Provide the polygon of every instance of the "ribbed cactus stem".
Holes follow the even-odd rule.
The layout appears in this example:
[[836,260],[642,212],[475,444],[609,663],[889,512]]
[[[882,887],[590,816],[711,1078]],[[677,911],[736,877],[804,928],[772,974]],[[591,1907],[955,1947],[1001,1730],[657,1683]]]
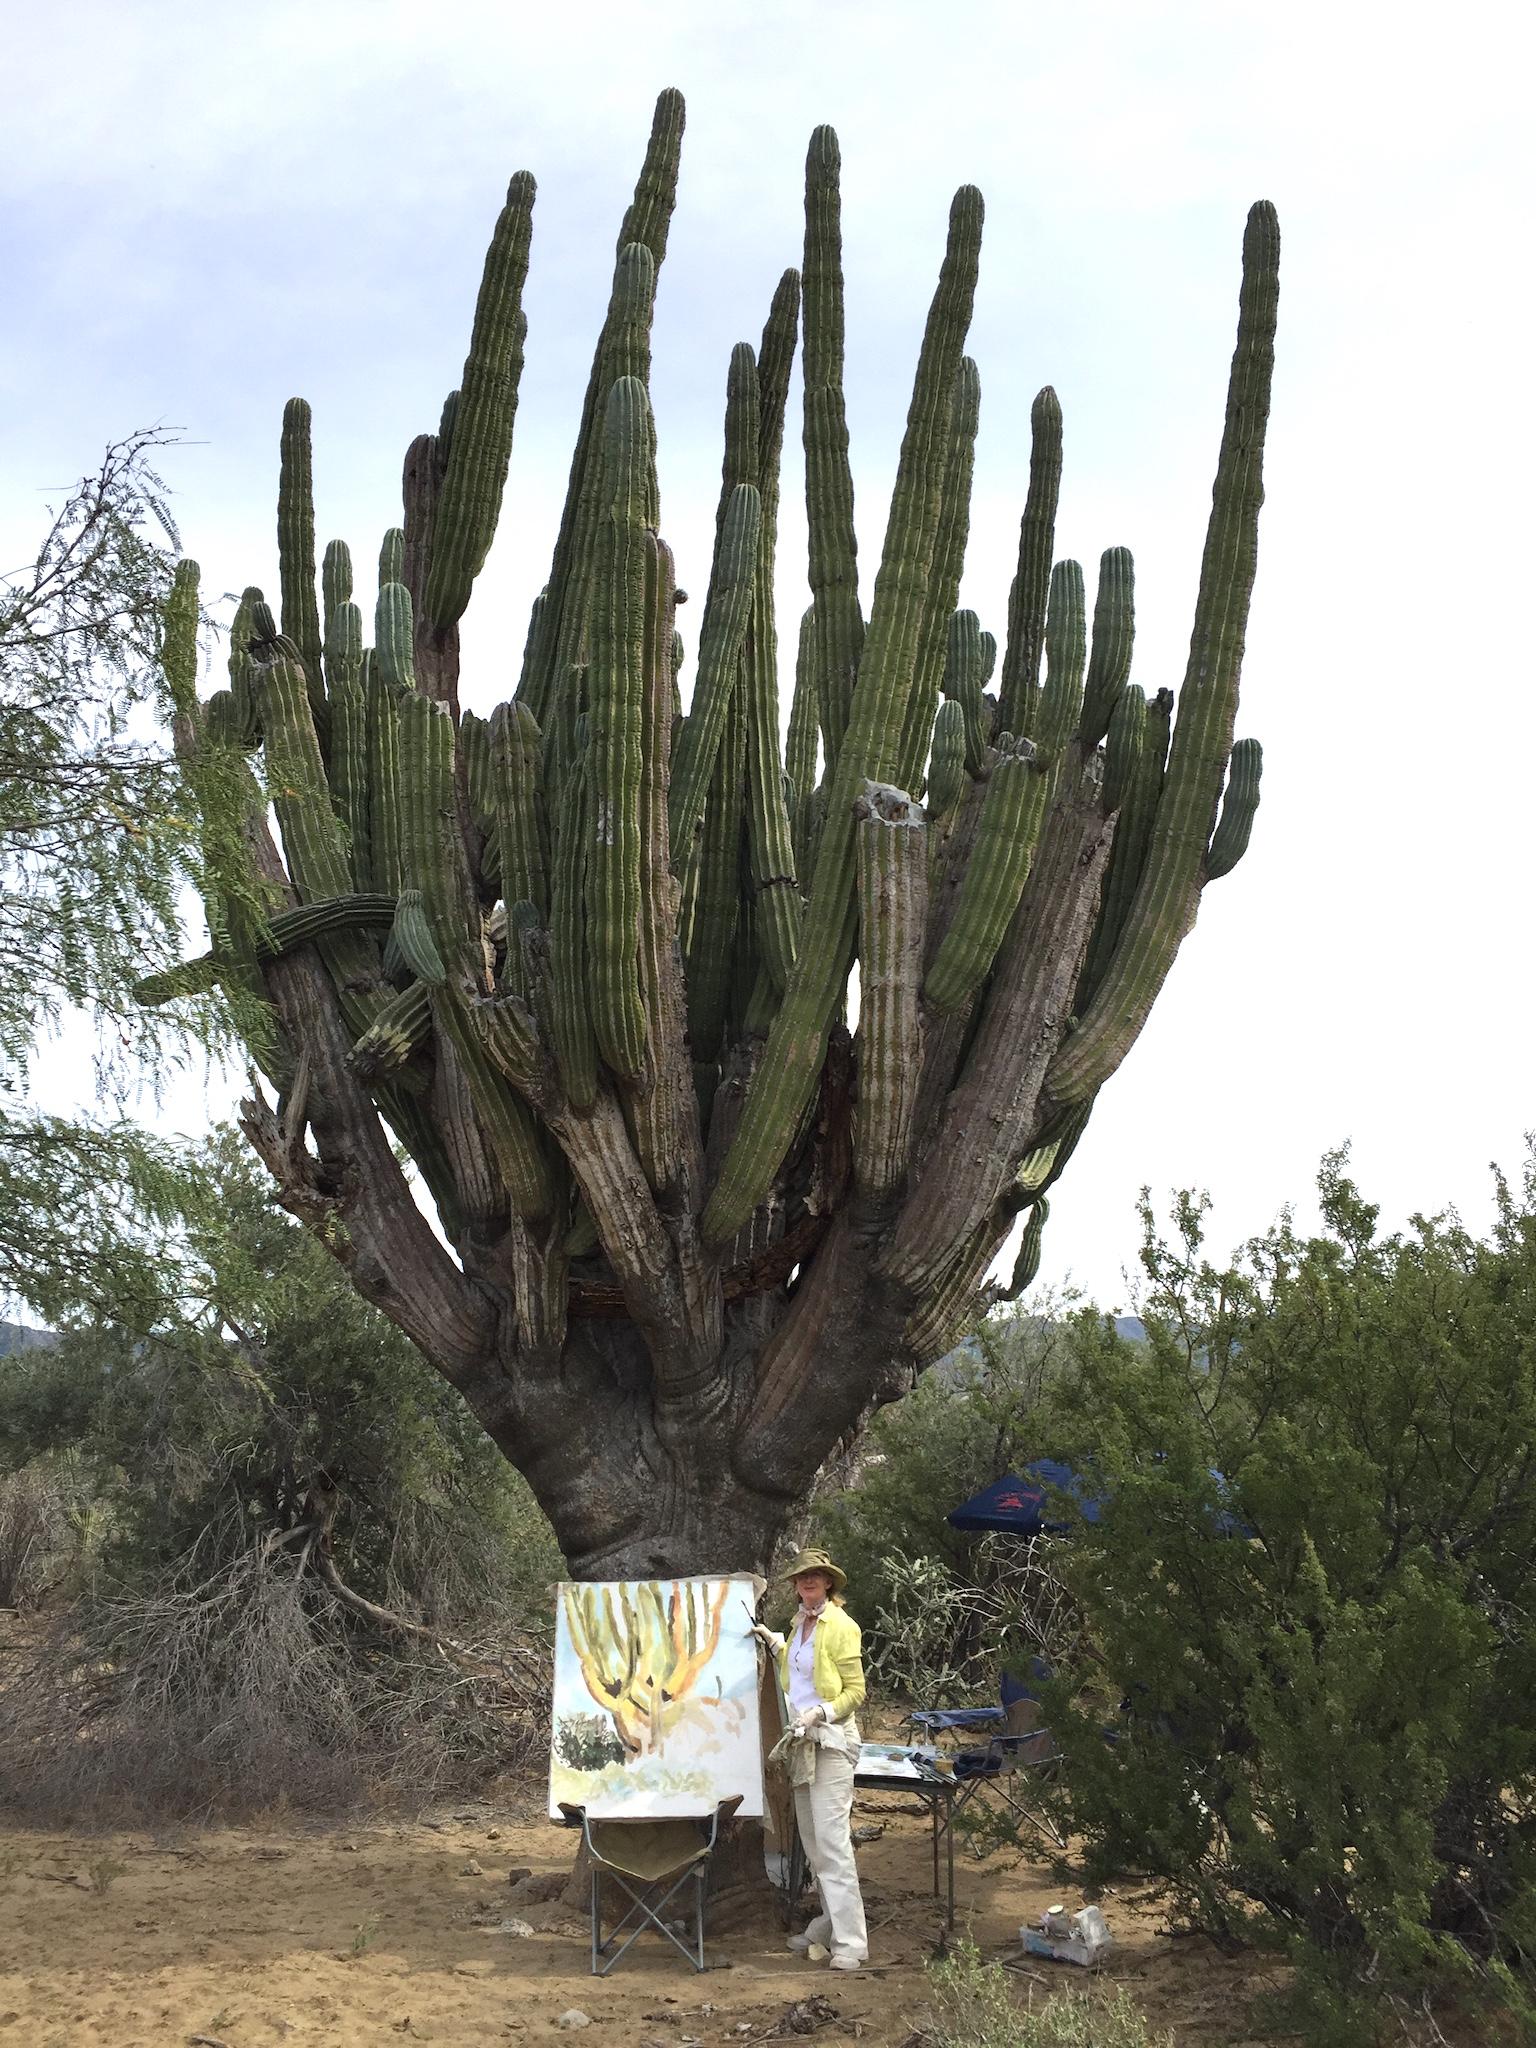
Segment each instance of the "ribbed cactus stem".
[[729,705],[707,803],[697,861],[692,870],[683,926],[689,1033],[696,1062],[712,1063],[721,1053],[732,975],[732,963],[740,912],[739,874],[745,783],[746,716],[739,691]]
[[1134,639],[1134,569],[1130,551],[1119,547],[1106,550],[1101,558],[1091,648],[1078,736],[1086,747],[1096,746],[1108,731],[1113,711],[1129,679]]
[[295,643],[305,671],[312,707],[318,723],[323,724],[325,708],[322,668],[322,636],[316,589],[315,526],[311,446],[311,412],[307,401],[296,397],[287,402],[283,418],[278,506],[278,539],[283,633]]
[[488,743],[502,894],[509,905],[526,900],[542,918],[548,906],[545,847],[539,784],[541,734],[528,707],[514,703],[498,705],[489,723]]
[[945,667],[949,621],[957,605],[967,543],[975,441],[979,426],[980,382],[976,364],[963,357],[957,371],[950,404],[941,514],[935,539],[924,622],[906,711],[900,759],[902,785],[914,786],[921,774]]
[[405,534],[401,527],[392,527],[386,530],[381,543],[378,564],[378,584],[380,589],[390,583],[403,583],[405,579]]
[[404,583],[392,582],[381,586],[378,594],[375,617],[375,661],[383,681],[398,690],[413,690],[415,686],[413,607],[409,592]]
[[1256,738],[1236,741],[1230,757],[1228,779],[1219,820],[1212,837],[1205,865],[1206,882],[1227,875],[1246,852],[1254,817],[1259,803],[1262,768],[1262,749]]
[[912,679],[938,522],[949,402],[970,317],[979,256],[983,203],[973,187],[963,187],[953,203],[945,260],[925,332],[891,506],[887,536],[845,741],[831,782],[815,877],[794,971],[750,1092],[739,1128],[703,1218],[705,1237],[714,1244],[734,1237],[770,1186],[816,1084],[828,1031],[841,999],[857,918],[854,882],[854,804],[864,781],[890,782]]
[[585,717],[579,719],[570,758],[562,772],[558,802],[551,815],[557,822],[551,880],[550,933],[550,974],[548,992],[549,1033],[563,1092],[575,1110],[586,1111],[594,1101],[597,1088],[597,1053],[588,998],[585,885],[591,835],[590,748]]
[[1081,976],[1074,1008],[1083,1015],[1113,956],[1137,891],[1160,795],[1168,745],[1172,692],[1162,690],[1149,708],[1139,687],[1128,685],[1112,717],[1107,741],[1103,798],[1105,810],[1119,814],[1098,917]]
[[964,706],[958,701],[951,700],[941,704],[935,716],[928,782],[927,809],[930,820],[946,819],[957,805],[966,784],[967,724]]
[[615,379],[628,374],[648,378],[648,343],[642,360],[635,346],[641,330],[648,337],[651,305],[675,199],[683,123],[682,97],[669,90],[658,98],[645,161],[619,237],[614,284],[605,323],[594,354],[560,526],[537,625],[531,628],[518,693],[544,727],[551,723],[551,699],[572,664],[584,659],[591,556],[603,499],[604,427],[607,399]]
[[1144,872],[1119,946],[1079,1030],[1062,1046],[1047,1075],[1048,1093],[1059,1102],[1082,1100],[1113,1073],[1135,1040],[1196,913],[1207,850],[1229,758],[1249,603],[1255,571],[1258,518],[1263,499],[1262,462],[1270,393],[1278,296],[1279,232],[1273,207],[1262,201],[1251,210],[1246,230],[1238,332],[1190,650],[1166,774]]
[[984,662],[981,633],[975,612],[964,610],[952,613],[949,621],[943,695],[959,704],[964,718],[965,768],[973,778],[982,775],[986,746],[986,713],[982,696]]
[[857,807],[857,872],[861,989],[858,1046],[859,1094],[853,1135],[856,1184],[874,1201],[896,1194],[905,1180],[911,1156],[914,1111],[922,1063],[922,1030],[919,1002],[927,908],[927,837],[923,811],[902,792],[869,784]]
[[535,180],[522,170],[513,176],[488,249],[458,401],[444,416],[451,434],[439,433],[439,444],[448,441],[446,466],[436,510],[424,606],[426,624],[439,633],[460,620],[494,538],[509,466],[527,324],[520,302],[528,267]]
[[807,829],[816,781],[819,719],[815,680],[816,647],[814,606],[808,607],[802,615],[798,637],[795,677],[786,742],[785,765],[789,788],[796,868],[803,894],[809,888],[812,863]]
[[639,980],[641,884],[639,803],[646,676],[644,672],[650,407],[644,386],[636,377],[616,381],[607,405],[606,512],[599,529],[592,609],[591,663],[589,668],[591,807],[586,875],[587,953],[591,976],[590,1009],[598,1046],[608,1065],[622,1078],[638,1078],[645,1063],[646,1025]]
[[1006,644],[1000,681],[998,729],[1034,737],[1049,586],[1053,559],[1054,528],[1062,470],[1062,413],[1056,392],[1048,385],[1036,396],[1031,413],[1032,440],[1029,485],[1021,521],[1017,565],[1009,599]]
[[810,584],[814,608],[814,682],[829,776],[842,743],[862,652],[865,628],[858,588],[854,500],[843,384],[845,318],[840,215],[840,155],[835,131],[823,125],[812,135],[806,166],[804,271],[804,437]]
[[1044,1226],[1049,1216],[1050,1206],[1048,1198],[1042,1195],[1031,1206],[1026,1219],[1010,1283],[1004,1298],[1016,1299],[1033,1283],[1038,1274],[1041,1261]]
[[[402,693],[397,685],[385,681],[376,658],[367,662],[364,689],[367,716],[368,880],[374,889],[394,895],[401,887],[398,704]],[[360,843],[353,839],[354,857]]]
[[761,502],[756,484],[741,483],[732,491],[720,535],[716,563],[700,635],[697,672],[692,703],[677,743],[672,770],[670,821],[673,868],[681,875],[692,857],[732,692],[737,685],[741,654],[752,606],[761,526]]
[[1032,864],[1050,785],[1049,771],[1034,759],[1030,743],[1024,740],[994,763],[987,786],[975,842],[963,875],[953,916],[923,988],[925,1002],[939,1015],[956,1008],[978,989],[991,966],[1016,908]]
[[742,677],[748,720],[747,789],[747,838],[757,947],[776,996],[785,988],[798,946],[803,905],[796,880],[791,826],[785,801],[780,743],[774,577],[780,461],[800,302],[800,280],[791,270],[780,279],[763,334],[759,357],[759,490],[762,525],[756,557],[752,608],[743,651]]
[[1035,738],[1043,762],[1055,769],[1081,715],[1087,643],[1084,579],[1079,563],[1069,560],[1057,563],[1051,573],[1045,635],[1047,663],[1045,680],[1039,696],[1034,732],[1029,737]]
[[334,539],[327,543],[322,560],[321,580],[322,600],[322,639],[329,640],[331,622],[338,607],[349,602],[353,596],[353,571],[350,551],[345,541]]
[[394,995],[380,1010],[371,1025],[355,1044],[349,1059],[362,1080],[372,1082],[388,1076],[406,1064],[415,1050],[428,1038],[431,1026],[430,989],[420,981],[413,981],[403,990]]

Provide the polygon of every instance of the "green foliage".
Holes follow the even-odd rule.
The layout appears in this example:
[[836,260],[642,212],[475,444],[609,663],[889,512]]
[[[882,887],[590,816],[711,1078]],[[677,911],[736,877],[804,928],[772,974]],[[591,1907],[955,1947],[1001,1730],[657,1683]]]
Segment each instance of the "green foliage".
[[[1113,1500],[1101,1524],[1074,1535],[1069,1576],[1127,1711],[1122,1740],[1106,1746],[1095,1714],[1073,1707],[1065,1681],[1051,1719],[1068,1757],[1069,1816],[1099,1870],[1139,1867],[1167,1878],[1187,1915],[1220,1933],[1281,1939],[1301,1966],[1312,2039],[1363,2040],[1362,2001],[1486,1990],[1528,2021],[1536,2014],[1536,1433],[1536,1153],[1518,1191],[1500,1182],[1498,1222],[1489,1242],[1477,1242],[1454,1216],[1416,1220],[1406,1235],[1386,1237],[1336,1156],[1321,1171],[1322,1231],[1304,1240],[1288,1219],[1220,1270],[1202,1255],[1202,1202],[1181,1196],[1171,1244],[1145,1211],[1146,1346],[1126,1345],[1105,1322],[1081,1321],[1079,1380],[1059,1407],[1055,1448],[1095,1476]],[[1213,1533],[1229,1507],[1253,1532],[1251,1540]]]
[[854,1482],[820,1496],[814,1505],[811,1540],[827,1546],[857,1584],[863,1605],[884,1585],[883,1560],[895,1551],[932,1556],[956,1566],[970,1557],[975,1540],[947,1524],[947,1512],[1009,1468],[1042,1454],[1039,1412],[1045,1389],[1071,1365],[1065,1333],[1047,1307],[1026,1313],[1011,1308],[991,1316],[969,1341],[924,1374],[910,1396],[878,1413],[861,1444]]
[[[26,1098],[27,1069],[37,1039],[82,1010],[96,1023],[97,1082],[117,1103],[140,1058],[162,1064],[188,1036],[215,1033],[215,1014],[206,1000],[192,1002],[177,1018],[140,1008],[134,984],[175,961],[180,937],[177,890],[197,866],[193,806],[150,712],[195,683],[197,614],[163,627],[177,539],[152,462],[165,437],[150,431],[115,444],[54,514],[32,565],[0,579],[0,1302],[23,1300],[49,1319],[102,1311],[108,1302],[135,1328],[157,1314],[167,1277],[161,1234],[182,1192],[175,1159],[114,1114],[70,1124],[41,1115]],[[166,677],[160,666],[167,631],[176,642]]]
[[99,1562],[116,1579],[144,1585],[194,1549],[208,1571],[246,1549],[254,1536],[281,1538],[313,1519],[316,1488],[335,1498],[334,1555],[345,1579],[374,1598],[403,1601],[430,1626],[464,1626],[481,1616],[529,1623],[548,1617],[547,1590],[562,1571],[550,1532],[521,1482],[455,1396],[383,1317],[363,1303],[329,1255],[278,1207],[259,1168],[233,1133],[217,1134],[196,1163],[202,1199],[185,1224],[185,1323],[149,1339],[116,1325],[84,1330],[12,1360],[0,1382],[0,1460],[16,1466],[74,1444],[107,1521]]
[[936,2023],[925,2036],[937,2048],[1172,2048],[1173,2035],[1152,2032],[1144,2015],[1124,1986],[1086,1991],[1066,1988],[1038,2004],[1021,2005],[1016,1983],[1001,1965],[984,1961],[973,1940],[961,1938],[944,1958],[928,1966],[928,1978],[936,2010]]

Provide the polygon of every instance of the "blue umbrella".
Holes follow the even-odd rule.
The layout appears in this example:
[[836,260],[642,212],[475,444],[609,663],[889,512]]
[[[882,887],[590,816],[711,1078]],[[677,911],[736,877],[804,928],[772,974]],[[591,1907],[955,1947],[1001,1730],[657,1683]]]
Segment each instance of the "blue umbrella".
[[1081,1476],[1060,1461],[1041,1459],[1024,1466],[1022,1474],[1008,1474],[986,1487],[946,1516],[951,1526],[964,1531],[999,1530],[1026,1536],[1066,1532],[1071,1523],[1046,1517],[1051,1494],[1067,1494],[1076,1501],[1083,1520],[1098,1522],[1103,1504],[1102,1499],[1089,1493]]
[[[1082,1476],[1060,1461],[1042,1458],[1022,1467],[1022,1474],[1003,1475],[947,1515],[950,1526],[963,1531],[1004,1531],[1028,1537],[1068,1532],[1072,1523],[1047,1517],[1050,1495],[1067,1495],[1075,1501],[1082,1521],[1098,1523],[1108,1497],[1092,1493]],[[1213,1529],[1216,1535],[1249,1537],[1255,1532],[1228,1509],[1219,1510]],[[1213,1471],[1219,1494],[1224,1498],[1228,1489],[1223,1474]]]

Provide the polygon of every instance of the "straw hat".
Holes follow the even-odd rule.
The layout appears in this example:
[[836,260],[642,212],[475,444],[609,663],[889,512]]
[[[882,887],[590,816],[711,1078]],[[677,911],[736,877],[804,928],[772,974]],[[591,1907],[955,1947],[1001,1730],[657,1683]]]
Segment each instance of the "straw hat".
[[792,1580],[802,1574],[814,1571],[825,1572],[831,1580],[833,1593],[841,1593],[847,1585],[847,1574],[833,1561],[825,1550],[818,1548],[808,1548],[800,1551],[780,1575],[784,1580]]

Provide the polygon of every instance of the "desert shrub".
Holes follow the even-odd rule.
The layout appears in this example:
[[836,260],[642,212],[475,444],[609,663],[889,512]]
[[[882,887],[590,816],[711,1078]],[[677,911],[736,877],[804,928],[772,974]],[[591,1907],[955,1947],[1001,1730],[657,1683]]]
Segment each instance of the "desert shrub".
[[877,1415],[858,1455],[856,1471],[813,1503],[810,1540],[826,1545],[851,1576],[850,1600],[865,1630],[867,1652],[894,1688],[931,1701],[946,1687],[958,1699],[996,1695],[997,1669],[991,1646],[974,1630],[969,1610],[958,1607],[919,1667],[899,1676],[897,1667],[910,1659],[901,1639],[915,1608],[938,1620],[916,1576],[930,1563],[950,1575],[945,1584],[971,1586],[1009,1573],[992,1539],[953,1530],[945,1519],[948,1511],[1005,1472],[1042,1454],[1041,1409],[1046,1393],[1066,1367],[1071,1348],[1054,1303],[1026,1315],[1011,1309],[988,1319],[970,1342],[925,1374],[912,1394]]
[[1221,1270],[1203,1256],[1201,1203],[1182,1197],[1171,1244],[1146,1214],[1146,1345],[1126,1345],[1104,1321],[1080,1325],[1078,1382],[1058,1408],[1056,1449],[1093,1474],[1112,1501],[1101,1523],[1073,1535],[1067,1572],[1126,1707],[1115,1744],[1062,1683],[1050,1713],[1067,1755],[1068,1814],[1096,1871],[1139,1869],[1165,1877],[1186,1917],[1224,1937],[1279,1940],[1296,1960],[1309,2040],[1368,2041],[1385,2002],[1487,1992],[1530,2022],[1536,2011],[1536,1164],[1518,1192],[1500,1183],[1497,1228],[1481,1243],[1449,1216],[1389,1237],[1336,1158],[1321,1173],[1323,1229],[1304,1240],[1287,1220]]
[[866,1666],[883,1693],[904,1702],[995,1703],[1002,1669],[1031,1670],[1036,1658],[1053,1670],[1072,1659],[1081,1631],[1081,1615],[1057,1570],[1060,1542],[1049,1537],[1026,1539],[990,1531],[972,1542],[962,1568],[935,1557],[894,1552],[884,1560],[884,1594],[869,1619]]
[[82,1551],[78,1488],[64,1460],[42,1459],[10,1473],[0,1472],[0,1609],[34,1607],[68,1579]]
[[235,1819],[279,1805],[320,1815],[382,1800],[414,1805],[479,1788],[542,1753],[549,1666],[544,1644],[516,1631],[447,1652],[429,1638],[404,1635],[347,1609],[292,1556],[262,1543],[205,1574],[193,1556],[152,1588],[81,1600],[60,1613],[8,1676],[0,1732],[0,1809],[41,1824],[126,1823],[183,1818]]
[[1064,1988],[1044,2001],[1024,2000],[1015,1978],[999,1964],[986,1962],[973,1942],[962,1938],[942,1960],[928,1966],[928,1979],[936,2017],[925,2038],[935,2048],[1172,2048],[1172,2034],[1152,2033],[1145,2016],[1124,1987]]

